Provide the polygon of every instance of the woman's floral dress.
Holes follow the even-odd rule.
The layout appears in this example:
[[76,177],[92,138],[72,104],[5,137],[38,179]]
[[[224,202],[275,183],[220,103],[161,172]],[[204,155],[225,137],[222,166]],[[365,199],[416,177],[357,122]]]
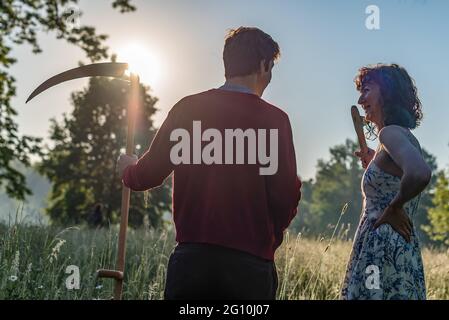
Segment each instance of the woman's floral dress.
[[[403,237],[393,230],[389,224],[383,224],[377,229],[373,230],[374,223],[398,192],[400,187],[400,178],[386,173],[371,161],[362,178],[362,194],[364,199],[361,219],[355,237],[351,254],[341,292],[341,299],[358,299],[362,300],[375,299],[379,300],[396,299],[426,299],[425,281],[419,240],[413,228],[411,242],[407,243]],[[417,211],[419,200],[419,195],[407,203],[404,207],[412,222]],[[421,150],[418,142],[410,132],[410,139],[417,148]]]

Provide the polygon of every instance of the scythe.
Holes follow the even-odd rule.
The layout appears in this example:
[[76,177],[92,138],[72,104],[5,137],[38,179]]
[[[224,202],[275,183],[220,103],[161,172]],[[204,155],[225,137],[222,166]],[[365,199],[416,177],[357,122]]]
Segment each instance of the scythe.
[[353,105],[351,108],[351,115],[353,122],[355,131],[356,131],[357,136],[360,148],[361,148],[361,152],[364,153],[368,152],[368,148],[363,129],[363,125],[364,119],[360,114],[357,107]]
[[[79,78],[100,76],[117,78],[130,82],[131,88],[131,93],[127,108],[128,122],[126,145],[126,154],[132,156],[134,147],[134,137],[135,117],[136,111],[140,104],[139,79],[137,75],[133,74],[128,77],[125,76],[125,72],[128,68],[128,64],[111,62],[112,63],[98,63],[81,66],[61,73],[50,78],[37,87],[31,94],[26,101],[27,103],[36,96],[46,90],[63,82]],[[97,270],[98,277],[115,278],[114,299],[120,300],[122,297],[124,274],[126,249],[126,234],[128,223],[128,219],[130,195],[130,189],[123,185],[122,189],[121,212],[121,219],[118,243],[118,249],[116,270],[111,270],[101,269]]]

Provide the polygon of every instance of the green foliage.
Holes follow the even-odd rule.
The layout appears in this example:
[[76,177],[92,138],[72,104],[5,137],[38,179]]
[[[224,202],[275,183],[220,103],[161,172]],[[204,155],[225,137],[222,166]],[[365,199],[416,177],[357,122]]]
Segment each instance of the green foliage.
[[[327,161],[319,160],[317,166],[316,176],[314,181],[306,181],[303,185],[303,191],[300,205],[298,218],[293,222],[293,228],[297,230],[305,229],[313,234],[325,233],[333,229],[340,216],[341,210],[347,202],[348,205],[347,210],[341,220],[342,226],[357,226],[360,217],[361,209],[361,195],[360,188],[362,172],[363,172],[358,160],[353,154],[358,148],[358,144],[348,139],[344,144],[335,146],[330,149],[330,159]],[[355,227],[353,227],[351,232],[355,232]]]
[[[17,124],[14,120],[17,113],[11,104],[11,99],[16,93],[15,79],[11,75],[9,69],[17,61],[11,55],[12,47],[26,44],[31,46],[33,53],[38,53],[42,51],[37,39],[38,31],[55,32],[58,39],[62,39],[81,48],[92,62],[107,57],[107,48],[102,44],[108,37],[103,34],[96,34],[94,26],[83,26],[76,28],[68,28],[64,11],[70,4],[76,4],[79,0],[1,0],[0,5],[0,187],[5,186],[6,193],[11,197],[22,200],[32,192],[28,189],[24,175],[14,168],[13,162],[18,161],[26,166],[30,165],[30,154],[41,155],[40,146],[42,139],[29,136],[19,136]],[[130,0],[114,0],[111,5],[123,12],[135,11],[134,7],[130,4]]]
[[432,176],[431,180],[429,184],[421,194],[419,206],[414,220],[419,237],[422,242],[427,243],[431,242],[431,238],[429,236],[427,232],[425,232],[424,227],[429,224],[429,210],[434,206],[433,202],[434,192],[437,180],[438,174],[438,169],[435,156],[423,149],[423,155],[424,159],[431,169],[432,171]]
[[14,167],[25,176],[28,188],[32,191],[32,195],[27,196],[24,201],[11,198],[5,193],[0,193],[0,221],[10,221],[14,217],[17,210],[19,208],[24,217],[24,220],[31,223],[44,223],[49,220],[42,213],[46,205],[45,201],[50,189],[50,184],[47,178],[44,177],[38,173],[34,165],[27,167],[19,163],[15,162]]
[[312,198],[311,213],[319,217],[322,222],[328,222],[324,226],[335,224],[339,216],[341,208],[348,202],[348,207],[346,213],[340,222],[353,226],[357,226],[359,221],[362,206],[360,186],[363,171],[358,160],[354,155],[354,151],[358,150],[358,145],[354,142],[348,139],[344,145],[338,145],[330,149],[331,159],[327,162],[322,160],[318,160],[316,179],[313,190]]
[[309,231],[315,226],[319,225],[318,217],[316,217],[311,214],[312,192],[313,185],[314,183],[312,179],[302,181],[301,192],[301,198],[299,203],[298,212],[297,216],[293,220],[290,225],[289,229],[294,231],[295,233]]
[[[64,114],[61,124],[53,120],[50,137],[53,147],[47,149],[40,167],[40,172],[48,177],[52,183],[52,187],[47,211],[53,223],[64,224],[77,224],[87,220],[96,204],[102,204],[108,221],[116,223],[120,213],[121,195],[122,185],[116,171],[116,162],[121,150],[125,148],[127,124],[126,110],[129,99],[130,89],[129,83],[117,79],[91,78],[86,89],[72,94],[73,112],[69,115]],[[170,187],[167,182],[162,187],[152,190],[146,207],[144,193],[133,192],[131,196],[129,223],[133,226],[142,225],[146,215],[152,227],[159,226],[164,212],[170,210]],[[156,110],[154,106],[157,100],[148,93],[149,88],[142,86],[143,104],[136,117],[135,152],[137,154],[148,149],[155,134],[152,118]]]
[[433,201],[434,207],[429,210],[429,225],[425,226],[423,229],[428,233],[432,240],[449,245],[449,174],[445,174],[443,170],[438,176]]

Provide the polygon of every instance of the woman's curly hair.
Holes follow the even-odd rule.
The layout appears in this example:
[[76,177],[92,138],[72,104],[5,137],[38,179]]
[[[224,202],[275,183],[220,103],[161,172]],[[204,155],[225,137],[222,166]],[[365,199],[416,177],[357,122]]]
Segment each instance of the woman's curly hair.
[[418,96],[417,89],[414,81],[403,67],[396,64],[378,64],[366,66],[360,68],[357,75],[354,80],[358,91],[361,91],[363,87],[366,83],[373,82],[380,86],[380,89],[383,103],[384,121],[385,125],[397,125],[413,129],[419,126],[423,117],[421,101]]

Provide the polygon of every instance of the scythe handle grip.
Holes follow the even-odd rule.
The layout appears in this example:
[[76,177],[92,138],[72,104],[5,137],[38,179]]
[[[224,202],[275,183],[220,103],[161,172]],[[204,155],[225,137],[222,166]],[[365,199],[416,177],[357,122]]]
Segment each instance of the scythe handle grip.
[[97,276],[100,278],[113,278],[117,280],[122,280],[124,275],[123,276],[123,272],[115,270],[100,269],[98,270],[97,271]]
[[361,117],[357,107],[352,105],[351,110],[351,114],[354,126],[357,136],[360,148],[361,148],[362,153],[366,153],[368,152],[368,148],[363,130],[363,118]]

